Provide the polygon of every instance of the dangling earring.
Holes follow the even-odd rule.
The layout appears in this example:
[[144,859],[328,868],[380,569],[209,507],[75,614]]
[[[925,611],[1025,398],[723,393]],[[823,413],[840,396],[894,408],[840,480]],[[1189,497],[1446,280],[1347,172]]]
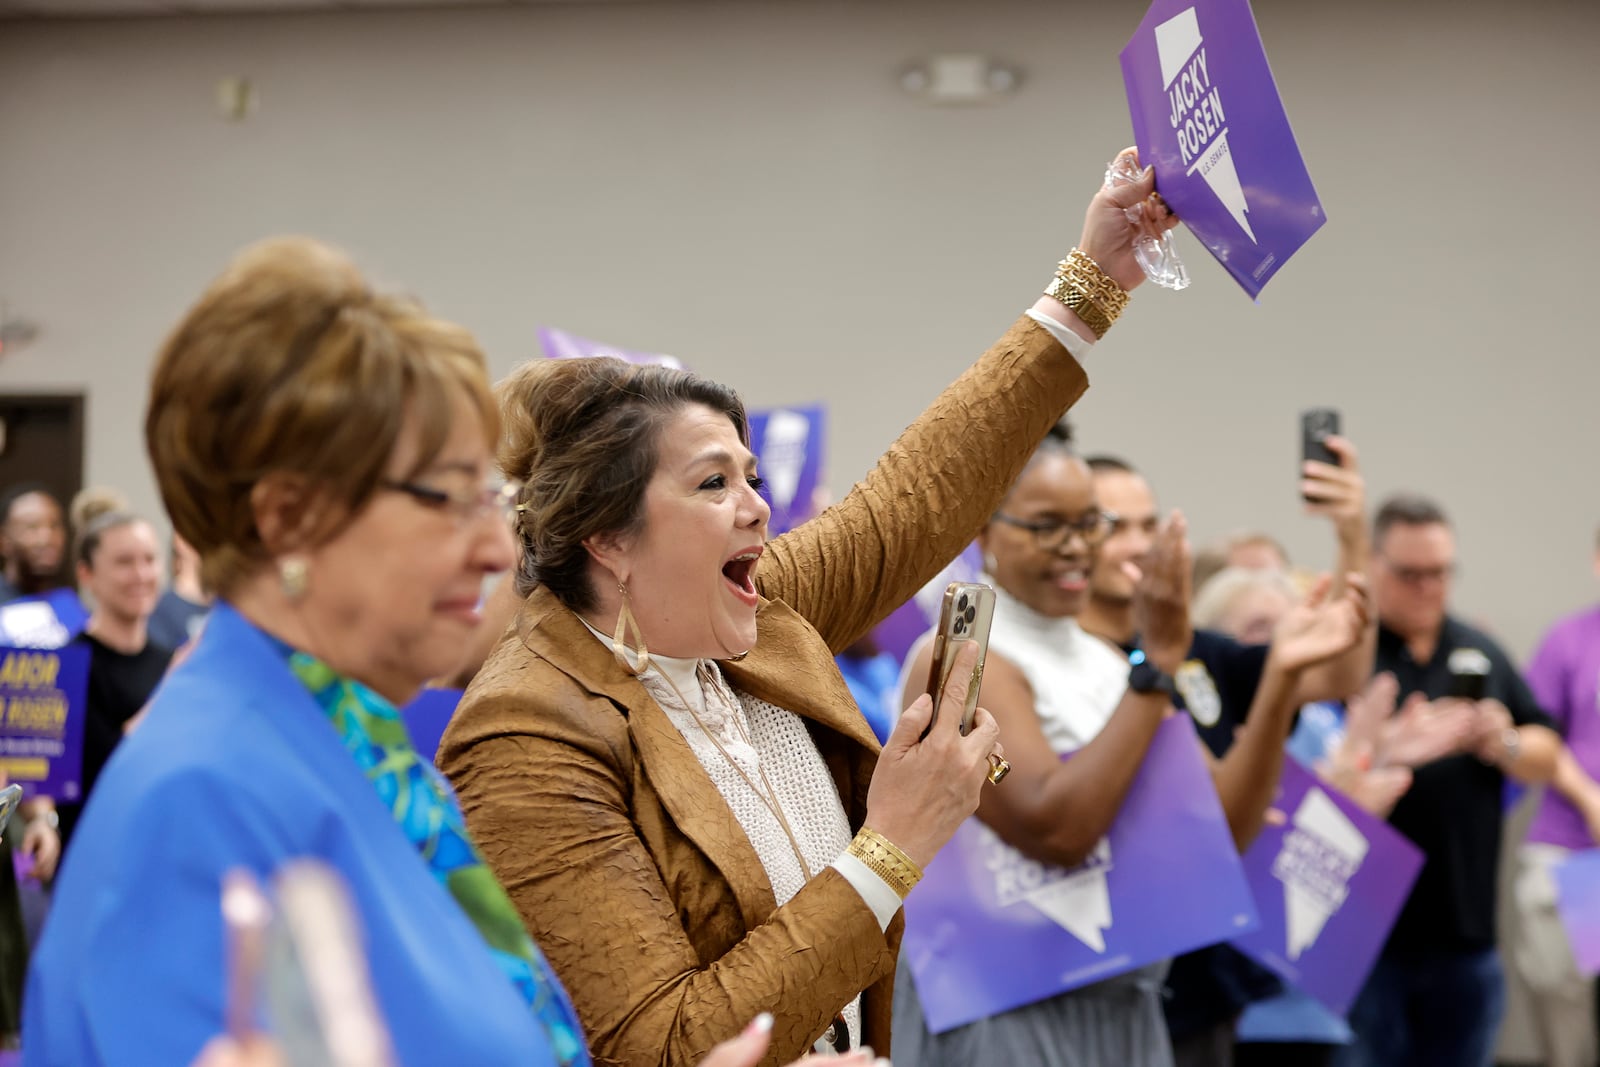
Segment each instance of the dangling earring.
[[277,561],[282,591],[289,601],[296,602],[303,598],[307,591],[309,580],[309,565],[306,559],[300,556],[290,556]]
[[985,549],[982,556],[984,569],[986,574],[993,576],[997,567],[997,562],[992,552]]
[[[612,648],[613,654],[625,671],[635,676],[642,675],[649,667],[650,657],[641,629],[631,610],[630,596],[625,583],[618,582],[618,590],[622,597]],[[627,654],[630,650],[637,660],[637,665],[630,663]],[[628,644],[630,637],[638,643],[635,647]]]

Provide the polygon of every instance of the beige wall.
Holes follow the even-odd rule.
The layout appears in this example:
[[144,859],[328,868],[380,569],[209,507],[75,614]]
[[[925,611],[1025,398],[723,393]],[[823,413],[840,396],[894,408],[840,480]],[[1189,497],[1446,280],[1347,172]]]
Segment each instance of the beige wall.
[[[832,481],[851,482],[939,387],[1031,300],[1071,242],[1103,161],[1130,137],[1116,58],[1141,5],[1006,1],[981,3],[863,2],[541,5],[529,9],[50,24],[0,22],[0,297],[44,327],[40,340],[0,362],[0,390],[87,387],[90,393],[89,479],[124,485],[146,509],[156,505],[138,436],[144,378],[162,332],[236,247],[268,233],[302,230],[344,243],[381,277],[401,282],[478,331],[501,371],[535,353],[533,326],[545,322],[635,347],[668,350],[741,388],[753,404],[826,399],[834,410]],[[1549,618],[1590,598],[1597,365],[1586,327],[1600,233],[1593,192],[1600,8],[1592,3],[1258,2],[1257,10],[1277,75],[1331,221],[1253,306],[1190,238],[1183,245],[1197,283],[1182,295],[1146,290],[1091,363],[1095,387],[1077,413],[1085,446],[1131,454],[1207,539],[1244,524],[1276,530],[1305,561],[1327,557],[1325,531],[1298,515],[1293,478],[1299,407],[1326,402],[1343,407],[1376,489],[1431,488],[1459,518],[1465,568],[1459,601],[1525,652]],[[905,96],[894,75],[906,61],[936,50],[983,50],[1025,69],[1024,90],[999,107],[936,110]],[[230,126],[212,112],[213,81],[228,74],[253,77],[262,96],[255,118]]]

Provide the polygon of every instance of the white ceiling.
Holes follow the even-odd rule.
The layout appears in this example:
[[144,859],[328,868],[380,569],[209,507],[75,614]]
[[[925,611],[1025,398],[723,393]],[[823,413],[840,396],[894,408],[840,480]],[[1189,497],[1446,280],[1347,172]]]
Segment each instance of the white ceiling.
[[497,7],[517,6],[550,0],[0,0],[0,19],[23,18],[138,17],[204,14],[231,14],[247,12],[358,10],[362,9],[484,6]]

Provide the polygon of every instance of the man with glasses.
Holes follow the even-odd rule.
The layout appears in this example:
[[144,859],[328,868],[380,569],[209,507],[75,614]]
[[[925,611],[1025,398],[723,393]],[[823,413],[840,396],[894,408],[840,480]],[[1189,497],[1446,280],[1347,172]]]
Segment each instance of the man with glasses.
[[1495,915],[1505,777],[1531,784],[1550,779],[1562,744],[1509,658],[1490,637],[1447,613],[1456,565],[1455,537],[1444,512],[1429,499],[1409,494],[1393,497],[1379,509],[1374,527],[1373,589],[1379,624],[1376,666],[1399,680],[1399,701],[1418,691],[1435,701],[1471,699],[1477,724],[1460,752],[1415,769],[1413,785],[1394,807],[1389,822],[1423,850],[1427,860],[1378,962],[1349,1017],[1356,1041],[1341,1056],[1340,1067],[1401,1067],[1414,1064],[1489,1067],[1504,1006],[1504,981],[1496,946]]
[[[1168,977],[1165,1012],[1177,1067],[1229,1067],[1233,1062],[1237,1019],[1249,1003],[1277,994],[1282,988],[1276,977],[1227,946],[1217,945],[1175,959]],[[1088,603],[1078,620],[1083,628],[1131,654],[1140,640],[1133,608],[1133,582],[1125,568],[1147,553],[1160,520],[1155,496],[1147,480],[1127,461],[1106,454],[1088,457],[1098,502],[1110,515],[1111,531],[1101,545],[1090,577]],[[1265,666],[1268,645],[1244,645],[1225,634],[1196,628],[1189,653],[1175,677],[1179,692],[1176,703],[1188,711],[1208,749],[1219,758],[1228,751],[1252,704]],[[1364,485],[1353,444],[1334,436],[1327,443],[1342,460],[1338,465],[1307,463],[1301,487],[1310,512],[1330,519],[1338,543],[1334,596],[1342,592],[1345,574],[1365,574],[1369,557]],[[1372,671],[1373,646],[1371,633],[1346,654],[1305,672],[1294,698],[1299,703],[1342,698],[1361,689]]]

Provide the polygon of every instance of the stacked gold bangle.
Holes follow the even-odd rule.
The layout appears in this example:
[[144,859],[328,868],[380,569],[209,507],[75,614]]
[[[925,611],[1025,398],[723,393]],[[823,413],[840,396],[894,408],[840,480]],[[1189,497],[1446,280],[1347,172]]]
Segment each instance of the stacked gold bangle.
[[1080,249],[1074,248],[1067,259],[1059,262],[1056,274],[1045,295],[1058,300],[1072,310],[1098,337],[1103,337],[1128,304],[1129,295],[1119,284],[1103,271],[1094,260]]
[[877,875],[904,900],[922,877],[923,872],[906,854],[881,834],[870,828],[863,826],[846,850]]

